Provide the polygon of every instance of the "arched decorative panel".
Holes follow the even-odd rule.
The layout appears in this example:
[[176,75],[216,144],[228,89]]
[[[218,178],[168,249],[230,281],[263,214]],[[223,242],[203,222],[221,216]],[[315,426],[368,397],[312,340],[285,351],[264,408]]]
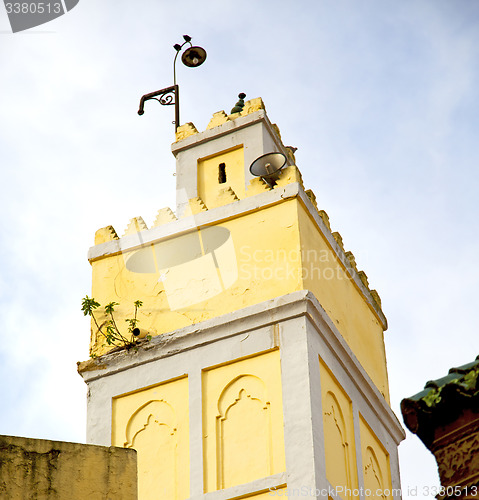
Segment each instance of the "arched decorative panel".
[[352,494],[357,488],[356,456],[352,404],[350,399],[345,391],[323,360],[320,357],[321,392],[322,396],[323,430],[325,449],[326,475],[329,482],[333,488],[339,488],[338,495],[344,500],[354,498]]
[[203,423],[204,491],[208,492],[243,484],[285,471],[285,462],[280,360],[279,351],[275,349],[219,366],[214,366],[203,371]]
[[386,499],[385,488],[382,471],[375,453],[372,447],[368,446],[365,452],[365,456],[366,460],[363,462],[365,491],[371,494],[366,496],[369,499]]
[[350,488],[351,482],[349,438],[343,414],[340,405],[335,396],[332,392],[328,391],[324,399],[323,408],[324,437],[325,445],[327,477],[333,487],[341,486]]
[[189,426],[188,403],[188,379],[183,377],[131,393],[119,396],[113,399],[112,414],[112,445],[137,449],[138,471],[138,487],[139,497],[143,500],[155,500],[159,498],[171,500],[184,500],[190,497],[189,484]]
[[[270,404],[266,397],[264,382],[257,377],[250,375],[244,375],[237,378],[225,387],[219,398],[216,431],[218,455],[218,489],[225,488],[238,484],[246,483],[258,478],[270,475],[272,467],[271,425]],[[242,466],[238,468],[238,460],[240,456]]]
[[163,498],[178,499],[178,449],[176,421],[174,410],[167,402],[160,400],[154,400],[142,405],[131,417],[127,426],[125,447],[135,448],[138,453],[138,486],[139,498],[145,498],[149,492],[155,492]]
[[361,442],[363,473],[366,500],[383,500],[392,499],[391,473],[390,469],[389,454],[380,440],[361,414],[359,414],[359,418]]

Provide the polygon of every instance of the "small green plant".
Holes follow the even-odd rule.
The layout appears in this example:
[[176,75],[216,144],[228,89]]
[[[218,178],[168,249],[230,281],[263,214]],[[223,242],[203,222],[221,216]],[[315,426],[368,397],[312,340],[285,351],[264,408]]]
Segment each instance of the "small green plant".
[[[137,315],[138,309],[143,305],[142,301],[138,300],[134,302],[135,309],[133,318],[129,318],[125,320],[128,324],[128,333],[125,335],[120,332],[114,317],[115,306],[120,305],[113,301],[107,304],[104,308],[105,314],[110,317],[103,324],[99,325],[94,313],[95,310],[102,306],[93,298],[86,297],[82,301],[82,310],[85,316],[91,316],[96,326],[98,331],[105,339],[107,344],[116,346],[120,345],[128,349],[135,347],[138,343],[137,337],[141,334],[137,325],[139,322]],[[146,339],[151,341],[151,336],[147,334]]]

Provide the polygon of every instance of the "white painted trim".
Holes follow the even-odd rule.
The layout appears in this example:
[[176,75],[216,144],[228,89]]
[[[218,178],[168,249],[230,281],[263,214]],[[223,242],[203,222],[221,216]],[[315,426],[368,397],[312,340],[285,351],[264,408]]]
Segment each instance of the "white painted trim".
[[310,385],[307,341],[305,317],[280,322],[281,368],[285,453],[288,489],[297,489],[304,487],[314,490],[316,486],[315,469],[315,462],[316,454],[313,439],[311,397],[311,390]]
[[286,485],[286,474],[285,472],[259,479],[248,483],[232,487],[203,494],[201,497],[193,497],[203,500],[227,500],[239,498],[244,498],[244,496],[261,492],[266,492],[270,489],[277,488]]
[[356,400],[352,400],[353,420],[354,435],[356,455],[356,469],[358,481],[358,487],[362,493],[360,496],[361,500],[365,498],[364,491],[364,479],[362,457],[361,435],[360,430],[359,414],[357,406],[358,405]]
[[190,456],[189,458],[190,464],[197,464],[196,468],[190,466],[190,496],[195,497],[199,496],[203,493],[204,489],[203,450],[203,425],[202,418],[203,414],[202,407],[202,372],[199,368],[191,370],[190,367],[188,381],[189,405],[189,434]]
[[310,326],[308,321],[306,324],[307,351],[307,355],[309,374],[309,385],[311,404],[311,423],[313,435],[313,444],[315,452],[315,481],[316,479],[315,489],[322,489],[330,487],[326,475],[326,454],[324,437],[321,380],[321,376],[318,355],[314,348],[310,333]]
[[391,474],[391,480],[392,488],[397,495],[393,495],[394,500],[402,500],[402,490],[400,476],[400,470],[398,450],[397,447],[395,450],[391,450],[389,454]]

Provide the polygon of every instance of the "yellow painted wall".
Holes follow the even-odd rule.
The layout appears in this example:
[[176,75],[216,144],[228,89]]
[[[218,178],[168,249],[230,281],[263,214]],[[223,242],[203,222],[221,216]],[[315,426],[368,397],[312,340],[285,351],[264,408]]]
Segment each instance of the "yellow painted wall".
[[360,414],[360,422],[361,450],[365,491],[370,494],[366,496],[367,500],[380,499],[384,500],[388,499],[392,499],[391,488],[391,476],[389,459],[389,455],[377,437]]
[[323,430],[325,447],[326,473],[327,478],[333,488],[338,488],[339,494],[343,500],[353,499],[348,490],[353,490],[357,488],[356,456],[352,407],[351,400],[321,358],[319,358],[319,365],[321,381],[321,388],[323,419]]
[[203,371],[203,418],[204,440],[204,482],[205,492],[226,488],[285,471],[280,359],[279,350],[275,350]]
[[[230,186],[238,198],[241,199],[245,197],[244,153],[244,148],[241,146],[228,151],[221,152],[209,157],[198,160],[198,195],[209,209],[218,206],[217,199],[218,188]],[[226,183],[219,184],[219,165],[224,162],[226,175]]]
[[348,344],[361,364],[388,402],[389,394],[385,352],[382,327],[354,282],[346,272],[336,255],[331,249],[322,233],[315,228],[315,223],[301,204],[298,211],[302,261],[303,287],[313,292]]
[[135,451],[109,447],[8,436],[0,436],[0,498],[11,500],[37,499],[102,500],[109,498],[117,500],[133,500],[137,498],[137,464]]
[[181,500],[189,497],[189,420],[188,397],[188,379],[184,378],[170,381],[139,391],[114,398],[112,405],[112,443],[117,446],[137,449],[138,454],[138,491],[140,500],[155,500],[159,498]]
[[[153,335],[168,332],[294,291],[302,289],[300,268],[298,225],[295,200],[288,201],[239,217],[228,220],[212,228],[202,228],[199,233],[203,235],[200,243],[197,229],[193,229],[187,238],[183,235],[161,244],[157,251],[149,247],[143,249],[150,257],[145,257],[145,269],[152,271],[147,273],[132,272],[126,268],[131,255],[125,253],[102,258],[92,262],[92,296],[103,305],[113,300],[118,302],[116,317],[118,325],[124,325],[124,319],[133,316],[133,301],[142,300],[144,305],[139,311],[139,326],[146,329]],[[104,339],[97,334],[94,325],[91,352],[98,355],[107,352],[111,347],[104,345]],[[226,232],[228,239],[214,237],[210,245],[205,245],[209,230],[216,228]],[[163,265],[152,257],[155,252],[164,257]],[[97,317],[100,324],[106,319],[98,309]]]
[[[117,308],[117,324],[124,325],[124,318],[132,317],[134,300],[142,300],[144,305],[139,314],[140,326],[155,335],[171,331],[291,292],[303,289],[312,290],[370,377],[389,402],[389,394],[382,326],[356,285],[347,273],[299,199],[294,198],[227,220],[216,226],[197,229],[140,250],[99,259],[93,262],[92,296],[103,305],[113,300],[121,304]],[[94,354],[102,354],[109,349],[102,338],[94,334],[91,350]],[[106,319],[99,310],[98,319],[100,323]],[[131,272],[131,262],[136,262],[135,270],[140,272]],[[240,149],[227,154],[236,154]]]

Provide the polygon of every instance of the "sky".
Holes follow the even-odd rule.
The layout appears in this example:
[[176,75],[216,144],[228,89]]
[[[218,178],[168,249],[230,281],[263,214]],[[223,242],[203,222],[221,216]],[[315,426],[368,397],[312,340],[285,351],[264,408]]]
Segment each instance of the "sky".
[[[298,148],[295,157],[306,187],[314,191],[319,207],[329,214],[333,232],[337,230],[380,296],[389,327],[385,334],[392,407],[401,422],[400,400],[419,392],[427,381],[447,374],[449,368],[471,362],[479,352],[476,339],[479,237],[477,232],[479,177],[479,3],[471,0],[323,0],[291,2],[282,0],[181,2],[106,0],[81,0],[73,10],[51,22],[13,35],[4,7],[0,4],[0,161],[2,177],[0,232],[0,363],[1,391],[0,434],[85,442],[86,387],[76,370],[76,362],[88,358],[89,322],[80,311],[81,298],[90,293],[91,271],[86,255],[97,229],[112,224],[121,236],[131,217],[140,216],[151,226],[160,207],[174,207],[173,109],[149,101],[141,118],[136,114],[141,95],[172,85],[173,46],[187,34],[209,54],[201,68],[176,67],[181,90],[181,122],[192,122],[203,131],[215,111],[232,109],[240,92],[263,98],[270,120],[279,125],[284,143]],[[399,448],[403,498],[431,497],[439,483],[434,459],[417,437],[409,433]]]

